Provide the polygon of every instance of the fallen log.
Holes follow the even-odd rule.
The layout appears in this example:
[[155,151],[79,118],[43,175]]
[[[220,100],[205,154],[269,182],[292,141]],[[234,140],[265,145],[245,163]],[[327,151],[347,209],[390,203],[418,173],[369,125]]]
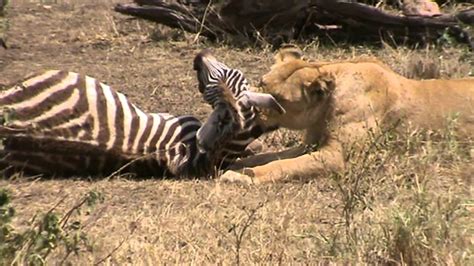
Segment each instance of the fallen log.
[[332,19],[333,23],[341,25],[345,34],[368,34],[370,38],[384,37],[389,36],[392,40],[399,41],[406,41],[427,43],[436,41],[447,32],[451,34],[461,43],[467,43],[470,47],[474,49],[474,42],[467,31],[463,30],[460,25],[456,15],[443,15],[434,17],[414,16],[401,16],[388,13],[374,7],[363,4],[328,0],[312,0],[310,4],[310,8],[314,9],[315,14],[309,22],[316,24],[321,23],[319,14],[323,13],[326,19]]
[[456,18],[462,22],[469,25],[474,25],[474,7],[472,7],[472,8],[461,11],[456,14]]
[[434,17],[412,16],[406,16],[391,14],[369,5],[344,1],[323,0],[226,0],[213,2],[208,0],[176,0],[168,2],[157,0],[135,0],[133,4],[119,4],[114,7],[116,12],[156,22],[170,27],[182,29],[188,32],[197,33],[211,39],[218,39],[223,37],[227,34],[244,36],[256,39],[256,35],[263,36],[269,40],[287,41],[298,38],[308,39],[317,36],[339,36],[357,41],[374,40],[389,38],[398,42],[424,43],[435,42],[444,34],[449,33],[460,42],[469,44],[474,50],[474,41],[459,23],[474,24],[474,8],[463,11],[453,15],[443,15]]

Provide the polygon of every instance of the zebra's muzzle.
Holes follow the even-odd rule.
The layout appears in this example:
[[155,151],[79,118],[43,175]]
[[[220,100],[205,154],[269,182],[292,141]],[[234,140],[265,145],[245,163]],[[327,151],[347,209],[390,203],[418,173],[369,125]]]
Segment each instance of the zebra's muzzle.
[[242,92],[241,100],[247,102],[247,104],[261,108],[265,108],[270,109],[276,111],[280,114],[284,114],[287,112],[286,111],[280,103],[271,95],[266,93],[262,93],[249,91],[246,91]]
[[240,126],[239,120],[236,119],[236,114],[233,114],[231,110],[233,109],[226,105],[220,105],[215,108],[205,123],[201,126],[196,135],[197,143],[198,148],[201,153],[212,153],[220,149],[227,141],[233,137],[234,133],[238,131],[241,125]]

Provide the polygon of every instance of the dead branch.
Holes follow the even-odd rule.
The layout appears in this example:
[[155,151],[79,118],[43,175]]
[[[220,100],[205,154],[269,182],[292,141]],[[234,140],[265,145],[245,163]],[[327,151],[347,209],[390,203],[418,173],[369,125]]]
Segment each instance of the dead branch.
[[369,5],[344,1],[328,0],[226,0],[213,2],[208,0],[174,0],[167,2],[156,0],[134,0],[134,4],[119,4],[115,7],[115,11],[128,15],[153,21],[173,28],[177,28],[213,39],[219,38],[226,34],[247,36],[251,38],[257,33],[264,36],[280,36],[286,40],[298,38],[312,38],[316,36],[324,36],[334,33],[357,40],[377,40],[388,36],[392,39],[413,42],[434,42],[447,32],[453,35],[458,41],[470,44],[474,49],[474,43],[467,32],[462,29],[460,22],[468,24],[474,24],[474,8],[462,11],[453,15],[443,15],[435,17],[407,16],[391,14]]

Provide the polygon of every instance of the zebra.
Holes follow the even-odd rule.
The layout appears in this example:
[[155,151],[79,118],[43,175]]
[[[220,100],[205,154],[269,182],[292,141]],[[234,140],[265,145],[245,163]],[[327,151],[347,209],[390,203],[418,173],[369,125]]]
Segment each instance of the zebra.
[[[10,167],[12,171],[22,170],[27,173],[66,176],[92,176],[112,174],[121,169],[138,175],[169,176],[196,176],[209,175],[220,162],[219,156],[228,157],[220,150],[234,131],[224,130],[230,128],[236,129],[235,118],[224,122],[219,115],[219,124],[212,124],[222,109],[216,109],[205,124],[207,129],[214,127],[223,127],[213,131],[222,134],[197,134],[203,124],[195,117],[190,115],[176,116],[166,113],[146,113],[129,101],[125,95],[92,77],[72,72],[57,70],[51,70],[29,78],[0,94],[0,139],[3,139],[3,148],[0,146],[0,165],[5,168]],[[214,140],[213,145],[198,145],[200,137]]]
[[[249,144],[263,134],[278,129],[274,127],[270,128],[265,127],[261,122],[256,108],[269,108],[277,111],[280,113],[285,113],[284,109],[271,94],[259,93],[250,91],[248,81],[240,70],[231,68],[216,59],[208,49],[204,49],[194,58],[194,68],[196,71],[199,84],[199,91],[203,96],[204,100],[214,108],[214,112],[208,120],[197,132],[198,140],[198,146],[207,149],[217,149],[212,145],[218,145],[215,140],[220,135],[230,132],[234,132],[233,136],[226,144],[222,146],[220,158],[222,158],[222,168],[226,169],[238,158]],[[216,126],[222,123],[229,126]],[[232,120],[232,123],[227,121]]]

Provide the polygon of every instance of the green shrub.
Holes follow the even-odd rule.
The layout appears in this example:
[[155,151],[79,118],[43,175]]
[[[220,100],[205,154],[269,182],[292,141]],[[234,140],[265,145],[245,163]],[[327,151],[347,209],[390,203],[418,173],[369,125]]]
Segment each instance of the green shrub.
[[387,131],[369,132],[367,140],[351,150],[345,155],[348,163],[346,172],[333,175],[333,180],[342,203],[339,223],[331,234],[325,236],[325,239],[335,239],[327,244],[327,254],[345,260],[371,264],[396,264],[421,265],[450,263],[455,265],[467,263],[470,255],[468,247],[469,238],[468,227],[470,214],[466,207],[469,203],[464,194],[451,191],[439,194],[444,185],[439,180],[442,175],[450,175],[443,169],[456,169],[455,164],[462,165],[471,160],[464,143],[458,141],[455,134],[456,116],[450,118],[446,130],[437,134],[408,130],[404,132]]
[[71,219],[74,213],[80,213],[83,207],[92,207],[99,202],[104,201],[101,193],[93,191],[88,193],[74,206],[65,214],[61,215],[55,212],[53,208],[44,214],[36,215],[29,223],[28,228],[20,232],[12,225],[12,220],[15,214],[15,210],[10,203],[10,197],[8,191],[4,190],[0,190],[0,265],[19,264],[44,265],[48,257],[56,250],[62,250],[63,258],[63,263],[72,254],[78,255],[83,249],[88,250],[92,249],[86,233],[82,230],[83,226],[79,219]]

